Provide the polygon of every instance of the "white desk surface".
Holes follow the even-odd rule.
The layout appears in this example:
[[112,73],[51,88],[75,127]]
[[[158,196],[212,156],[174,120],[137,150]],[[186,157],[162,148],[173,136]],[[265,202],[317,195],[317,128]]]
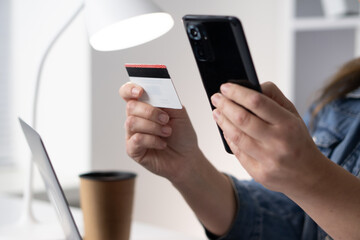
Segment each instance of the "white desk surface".
[[[23,240],[24,233],[26,233],[26,239],[40,240],[58,240],[63,239],[63,235],[61,227],[57,219],[56,213],[53,207],[48,202],[35,201],[33,205],[35,216],[40,223],[35,227],[27,228],[16,224],[20,217],[23,205],[22,204],[22,199],[4,194],[0,194],[0,240]],[[176,232],[144,223],[137,222],[133,222],[131,232],[131,240],[186,240],[199,240],[199,239]],[[79,228],[80,232],[82,232],[83,226],[82,214],[80,209],[72,208],[71,210],[75,220]],[[44,233],[39,235],[39,232]]]

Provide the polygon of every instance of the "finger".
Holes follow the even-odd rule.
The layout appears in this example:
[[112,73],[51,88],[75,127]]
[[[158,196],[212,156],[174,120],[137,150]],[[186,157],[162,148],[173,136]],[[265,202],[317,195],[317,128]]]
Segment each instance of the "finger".
[[146,119],[133,116],[128,116],[125,122],[125,127],[127,135],[127,139],[128,139],[133,135],[136,133],[141,133],[163,137],[167,137],[171,135],[172,129],[170,126],[165,126],[152,121]]
[[164,111],[169,115],[171,119],[180,119],[178,118],[182,119],[189,118],[187,111],[185,107],[186,106],[182,106],[182,108],[180,109],[163,108],[159,108]]
[[226,138],[228,144],[231,150],[240,163],[249,174],[252,178],[256,179],[257,173],[260,165],[256,160],[252,158],[248,155],[239,149],[239,147],[233,142],[230,139]]
[[295,107],[292,102],[288,100],[280,90],[274,83],[270,82],[266,82],[261,85],[261,86],[263,94],[264,94],[273,100],[286,109],[300,117]]
[[126,101],[130,100],[131,99],[137,99],[142,95],[143,91],[143,89],[139,86],[130,82],[128,82],[126,83],[120,87],[119,91],[119,95]]
[[221,93],[225,96],[233,101],[238,104],[249,110],[265,121],[271,124],[277,124],[281,123],[290,117],[291,113],[286,110],[273,100],[265,95],[251,89],[243,87],[239,85],[230,83],[226,83],[221,86]]
[[244,132],[248,135],[258,140],[263,140],[269,130],[269,124],[266,122],[258,118],[258,117],[234,102],[218,93],[212,96],[211,99],[214,106],[228,119],[229,119],[234,126]]
[[165,111],[159,108],[154,107],[150,105],[149,104],[134,100],[130,100],[127,104],[127,108],[126,111],[128,116],[135,116],[149,120],[163,125],[169,122],[170,117],[169,116]]
[[141,157],[145,154],[147,150],[152,149],[162,150],[162,149],[166,148],[166,143],[164,140],[157,136],[144,134],[137,133],[133,135],[126,142],[126,144],[127,154],[131,157],[135,159]]
[[255,159],[261,159],[262,155],[261,151],[258,150],[261,149],[260,144],[258,141],[251,137],[234,126],[231,121],[230,121],[217,109],[216,108],[213,112],[214,117],[217,123],[222,130],[227,139],[231,142],[236,146],[236,150],[242,152],[243,152],[252,157]]

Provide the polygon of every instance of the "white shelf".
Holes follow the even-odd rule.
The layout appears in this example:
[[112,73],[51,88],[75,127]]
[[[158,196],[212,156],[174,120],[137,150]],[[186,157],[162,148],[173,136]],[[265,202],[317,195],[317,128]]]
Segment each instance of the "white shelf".
[[360,16],[352,16],[354,17],[334,18],[315,17],[311,18],[298,18],[294,20],[293,27],[294,31],[313,31],[324,30],[339,29],[343,29],[356,28],[360,26]]
[[320,0],[283,0],[278,4],[281,11],[279,15],[280,40],[279,69],[279,80],[287,95],[294,103],[301,115],[305,113],[316,95],[316,91],[320,90],[324,85],[329,77],[342,65],[347,61],[355,56],[360,55],[360,15],[352,15],[334,18],[323,16],[323,12]]

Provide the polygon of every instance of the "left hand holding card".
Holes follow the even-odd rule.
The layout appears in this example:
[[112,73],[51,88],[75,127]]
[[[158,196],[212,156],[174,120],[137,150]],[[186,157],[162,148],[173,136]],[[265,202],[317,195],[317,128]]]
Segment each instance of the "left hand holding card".
[[137,64],[126,64],[125,66],[129,76],[131,82],[136,84],[140,86],[144,89],[144,93],[139,100],[140,101],[147,103],[155,107],[166,108],[181,109],[182,105],[178,96],[167,69],[165,65],[159,65]]

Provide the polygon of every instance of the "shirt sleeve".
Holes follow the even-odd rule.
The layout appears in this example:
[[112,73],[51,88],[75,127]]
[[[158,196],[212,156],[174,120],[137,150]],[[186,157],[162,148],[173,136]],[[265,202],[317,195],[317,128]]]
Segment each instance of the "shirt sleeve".
[[285,240],[300,239],[303,227],[304,217],[304,211],[291,200],[281,193],[270,191],[254,181],[240,181],[233,177],[229,177],[232,181],[237,201],[237,209],[236,216],[229,231],[225,235],[220,237],[214,235],[205,229],[208,239],[219,240]]

